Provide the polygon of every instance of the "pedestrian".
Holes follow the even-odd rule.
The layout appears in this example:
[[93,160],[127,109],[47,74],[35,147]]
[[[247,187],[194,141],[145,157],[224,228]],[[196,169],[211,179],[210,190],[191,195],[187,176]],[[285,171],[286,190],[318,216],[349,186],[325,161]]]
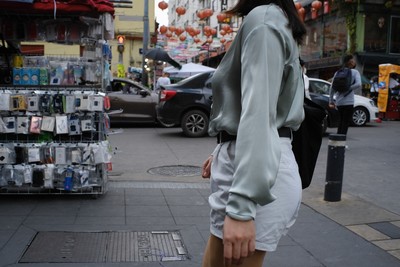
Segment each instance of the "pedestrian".
[[377,105],[377,100],[379,92],[378,77],[379,76],[373,76],[370,81],[370,97]]
[[161,77],[159,77],[156,83],[155,91],[156,90],[161,90],[161,86],[172,84],[171,83],[169,76],[170,76],[169,73],[164,72]]
[[306,31],[304,24],[299,18],[293,0],[240,0],[227,13],[244,17],[242,24],[231,46],[220,63],[212,78],[213,102],[208,134],[217,137],[218,143],[214,151],[203,164],[203,178],[211,178],[211,192],[209,203],[211,207],[210,220],[210,235],[203,258],[203,267],[218,267],[239,264],[243,266],[261,267],[267,251],[275,251],[280,239],[295,222],[301,202],[302,188],[298,168],[291,147],[291,131],[298,129],[304,117],[303,105],[304,97],[304,86],[298,48]]
[[[330,87],[329,107],[332,109],[337,108],[339,115],[339,125],[337,130],[337,134],[347,135],[348,129],[352,119],[354,100],[355,91],[361,90],[361,77],[359,72],[355,69],[356,63],[353,55],[346,55],[343,60],[343,67],[351,69],[351,85],[349,91],[339,92]],[[335,72],[334,79],[335,78],[336,74]]]

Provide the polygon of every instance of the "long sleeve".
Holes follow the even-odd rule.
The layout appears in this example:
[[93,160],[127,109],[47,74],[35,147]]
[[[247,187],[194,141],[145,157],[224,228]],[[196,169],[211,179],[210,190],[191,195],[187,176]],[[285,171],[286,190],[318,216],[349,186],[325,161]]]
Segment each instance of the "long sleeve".
[[213,76],[213,103],[209,131],[210,135],[215,135],[222,130],[237,136],[235,150],[233,182],[229,194],[226,212],[230,217],[240,220],[250,220],[255,218],[256,204],[265,205],[274,201],[276,197],[270,192],[275,182],[279,167],[280,155],[280,144],[278,129],[283,126],[297,130],[304,117],[303,107],[304,93],[304,84],[299,59],[297,44],[293,39],[284,14],[279,8],[272,5],[255,8],[246,18],[233,43]]

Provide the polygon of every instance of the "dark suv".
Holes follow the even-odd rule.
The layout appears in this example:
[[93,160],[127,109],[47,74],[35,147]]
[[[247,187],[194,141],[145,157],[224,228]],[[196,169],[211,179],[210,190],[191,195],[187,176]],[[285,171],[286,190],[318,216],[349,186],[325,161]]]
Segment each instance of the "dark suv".
[[180,125],[185,135],[189,137],[199,137],[207,135],[212,99],[211,78],[214,72],[211,72],[201,73],[185,79],[175,84],[162,86],[159,96],[159,102],[156,108],[157,114],[157,118],[164,123],[169,124]]

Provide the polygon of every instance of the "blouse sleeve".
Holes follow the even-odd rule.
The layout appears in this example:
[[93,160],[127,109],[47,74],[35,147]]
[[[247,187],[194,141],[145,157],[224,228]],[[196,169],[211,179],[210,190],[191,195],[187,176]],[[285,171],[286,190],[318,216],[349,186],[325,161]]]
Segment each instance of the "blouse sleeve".
[[239,220],[250,220],[255,218],[256,204],[264,205],[274,201],[276,197],[271,193],[271,189],[275,182],[278,170],[280,158],[280,144],[276,121],[277,111],[277,105],[285,63],[285,53],[291,53],[285,50],[284,39],[279,32],[264,24],[257,27],[247,34],[241,42],[241,98],[241,111],[236,143],[235,160],[234,158],[235,169],[232,186],[230,190],[226,211],[229,217]]

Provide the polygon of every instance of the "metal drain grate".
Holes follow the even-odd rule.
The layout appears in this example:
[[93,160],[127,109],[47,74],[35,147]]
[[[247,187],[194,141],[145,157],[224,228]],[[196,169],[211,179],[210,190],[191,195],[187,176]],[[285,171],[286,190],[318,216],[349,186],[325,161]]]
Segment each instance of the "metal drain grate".
[[174,176],[196,176],[201,175],[201,168],[197,166],[183,165],[173,165],[169,166],[165,166],[155,167],[148,170],[148,173],[155,175]]
[[179,231],[153,231],[151,232],[51,232],[39,232],[36,236],[27,250],[19,261],[21,263],[102,263],[125,262],[147,262],[170,261],[182,261],[187,259],[187,254]]

